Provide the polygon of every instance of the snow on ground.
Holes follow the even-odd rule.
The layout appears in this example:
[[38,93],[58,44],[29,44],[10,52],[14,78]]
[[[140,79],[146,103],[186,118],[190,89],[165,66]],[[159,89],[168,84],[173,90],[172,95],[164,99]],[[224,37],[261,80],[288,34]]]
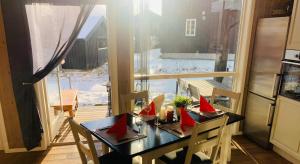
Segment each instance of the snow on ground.
[[[108,100],[108,95],[105,84],[106,85],[108,81],[108,63],[100,67],[93,70],[88,71],[84,70],[64,70],[60,73],[60,82],[63,89],[67,89],[72,88],[78,90],[78,95],[79,105],[82,106],[102,104],[107,104]],[[179,59],[164,59],[160,58],[161,53],[159,49],[154,49],[150,51],[149,64],[149,68],[150,74],[177,73],[182,73],[211,72],[214,70],[215,60]],[[166,100],[168,102],[172,101],[175,95],[176,87],[176,80],[170,79],[165,80],[150,80],[148,84],[149,88],[150,98],[152,98],[160,94],[165,94]],[[48,90],[48,94],[51,102],[56,100],[58,96],[58,91],[56,82],[56,78],[55,74],[51,74],[47,76]],[[228,61],[228,67],[229,71],[232,71],[234,66],[234,61]],[[135,57],[135,68],[138,68],[138,59],[139,58]],[[200,78],[203,79],[211,79],[209,78]]]
[[[108,95],[106,85],[108,81],[108,67],[107,63],[101,67],[88,71],[84,70],[64,69],[60,73],[60,78],[61,88],[64,89],[70,89],[70,88],[79,90],[78,91],[78,96],[79,106],[96,105],[103,104],[107,104],[108,100]],[[55,74],[50,74],[47,78],[48,84],[50,83],[51,88],[49,90],[49,85],[48,88],[48,95],[52,93],[52,96],[48,96],[50,99],[56,95],[58,89],[55,88],[57,88],[56,83],[56,78]]]
[[[149,61],[149,70],[150,74],[161,74],[184,73],[191,73],[210,72],[214,72],[215,60],[192,59],[168,59],[159,57],[161,56],[160,49],[153,49],[148,53],[150,54],[148,59]],[[165,101],[170,102],[174,99],[176,92],[176,79],[167,79],[165,80],[150,80],[148,84],[149,86],[149,93],[150,98],[161,94],[165,94]],[[234,66],[234,61],[230,60],[227,63],[228,70],[233,72]],[[139,65],[139,60],[136,56],[134,62],[136,69]],[[194,78],[200,80],[209,79],[213,79],[211,78]]]
[[64,71],[64,75],[70,79],[71,83],[71,87],[78,90],[78,98],[79,104],[80,106],[89,105],[103,104],[107,104],[108,100],[108,95],[106,85],[109,80],[108,77],[108,65],[107,63],[101,67],[98,68],[90,71],[75,70],[66,70]]

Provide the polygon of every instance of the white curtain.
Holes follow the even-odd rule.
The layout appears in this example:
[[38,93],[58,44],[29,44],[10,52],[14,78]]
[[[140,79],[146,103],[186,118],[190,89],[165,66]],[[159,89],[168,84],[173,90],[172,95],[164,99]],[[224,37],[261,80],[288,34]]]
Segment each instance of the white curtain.
[[43,68],[47,65],[55,53],[56,47],[62,46],[70,37],[74,29],[78,17],[80,12],[80,6],[62,5],[55,5],[48,3],[34,3],[26,5],[26,9],[29,25],[31,40],[32,49],[33,57],[33,63],[34,73]]
[[149,73],[149,56],[151,47],[150,34],[150,19],[149,15],[150,11],[149,4],[149,0],[134,0],[134,28],[134,46],[135,53],[134,58],[135,63],[134,64],[135,74],[142,76],[142,80],[140,80],[136,81],[136,85],[135,89],[138,91],[147,90],[149,89],[148,79],[147,77]]
[[33,57],[33,63],[34,73],[44,68],[50,61],[57,50],[57,47],[61,47],[64,43],[68,41],[75,27],[81,8],[79,0],[73,0],[78,2],[76,3],[54,3],[50,0],[48,3],[44,2],[43,3],[31,2],[29,1],[26,6],[26,10],[30,32],[31,41]]

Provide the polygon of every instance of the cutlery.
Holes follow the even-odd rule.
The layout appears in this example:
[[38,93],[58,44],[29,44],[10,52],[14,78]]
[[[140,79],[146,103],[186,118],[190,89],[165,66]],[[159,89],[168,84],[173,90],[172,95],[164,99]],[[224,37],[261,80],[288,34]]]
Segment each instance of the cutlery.
[[176,129],[170,129],[175,132],[176,132],[176,133],[181,135],[182,133]]
[[128,140],[137,138],[139,136],[135,136],[133,137],[127,137],[120,140],[117,141],[119,142],[123,142]]
[[106,126],[106,127],[98,129],[96,129],[100,131],[105,130],[111,128],[111,126]]

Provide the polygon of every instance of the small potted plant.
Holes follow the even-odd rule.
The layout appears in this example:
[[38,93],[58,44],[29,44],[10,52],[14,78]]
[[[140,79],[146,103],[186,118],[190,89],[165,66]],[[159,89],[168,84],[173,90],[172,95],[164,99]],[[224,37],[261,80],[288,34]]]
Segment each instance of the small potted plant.
[[176,111],[177,116],[180,116],[180,108],[182,108],[186,109],[188,105],[189,105],[193,102],[192,101],[189,97],[183,96],[176,96],[173,102],[175,107],[177,108]]

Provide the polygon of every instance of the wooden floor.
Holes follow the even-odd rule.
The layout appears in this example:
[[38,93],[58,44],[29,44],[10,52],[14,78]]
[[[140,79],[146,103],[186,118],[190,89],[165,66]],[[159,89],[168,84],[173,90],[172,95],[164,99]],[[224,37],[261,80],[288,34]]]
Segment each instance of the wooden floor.
[[242,136],[234,136],[233,138],[232,159],[232,164],[292,164],[274,152],[270,150],[266,150],[260,147],[247,139],[246,137]]
[[[46,164],[56,164],[63,163],[76,164],[81,162],[79,155],[70,130],[67,122],[65,122],[60,132],[60,136],[55,139],[55,144],[50,147],[46,151],[36,152],[18,153],[6,154],[2,151],[0,151],[0,164],[37,164],[41,163]],[[232,151],[232,159],[230,163],[233,164],[289,164],[289,162],[282,158],[278,155],[271,151],[262,149],[255,144],[251,142],[243,136],[235,136],[234,139]],[[105,106],[99,106],[96,107],[79,108],[78,112],[76,113],[75,120],[79,122],[94,120],[106,117],[107,107]],[[101,145],[99,142],[95,144],[99,155],[101,151]],[[65,145],[60,145],[63,143]]]
[[[84,107],[79,107],[75,115],[75,117],[74,119],[79,123],[87,121],[97,120],[98,119],[105,118],[107,114],[107,106],[88,106]],[[66,119],[60,129],[59,133],[55,139],[54,138],[53,142],[55,145],[63,143],[63,144],[67,144],[74,143],[74,141],[72,133],[69,125],[67,119]],[[66,116],[68,116],[68,113],[66,113]]]
[[[21,163],[26,164],[40,164],[38,163],[47,164],[57,164],[62,163],[77,164],[81,163],[79,155],[77,149],[75,145],[68,145],[64,146],[54,146],[50,147],[47,151],[39,152],[20,153],[6,154],[0,151],[0,164],[17,164]],[[231,164],[288,164],[290,163],[273,152],[268,150],[265,150],[259,147],[248,140],[243,136],[234,136],[234,143],[238,146],[234,146],[232,150],[232,159]],[[97,143],[97,149],[99,152],[101,147],[100,143]]]

